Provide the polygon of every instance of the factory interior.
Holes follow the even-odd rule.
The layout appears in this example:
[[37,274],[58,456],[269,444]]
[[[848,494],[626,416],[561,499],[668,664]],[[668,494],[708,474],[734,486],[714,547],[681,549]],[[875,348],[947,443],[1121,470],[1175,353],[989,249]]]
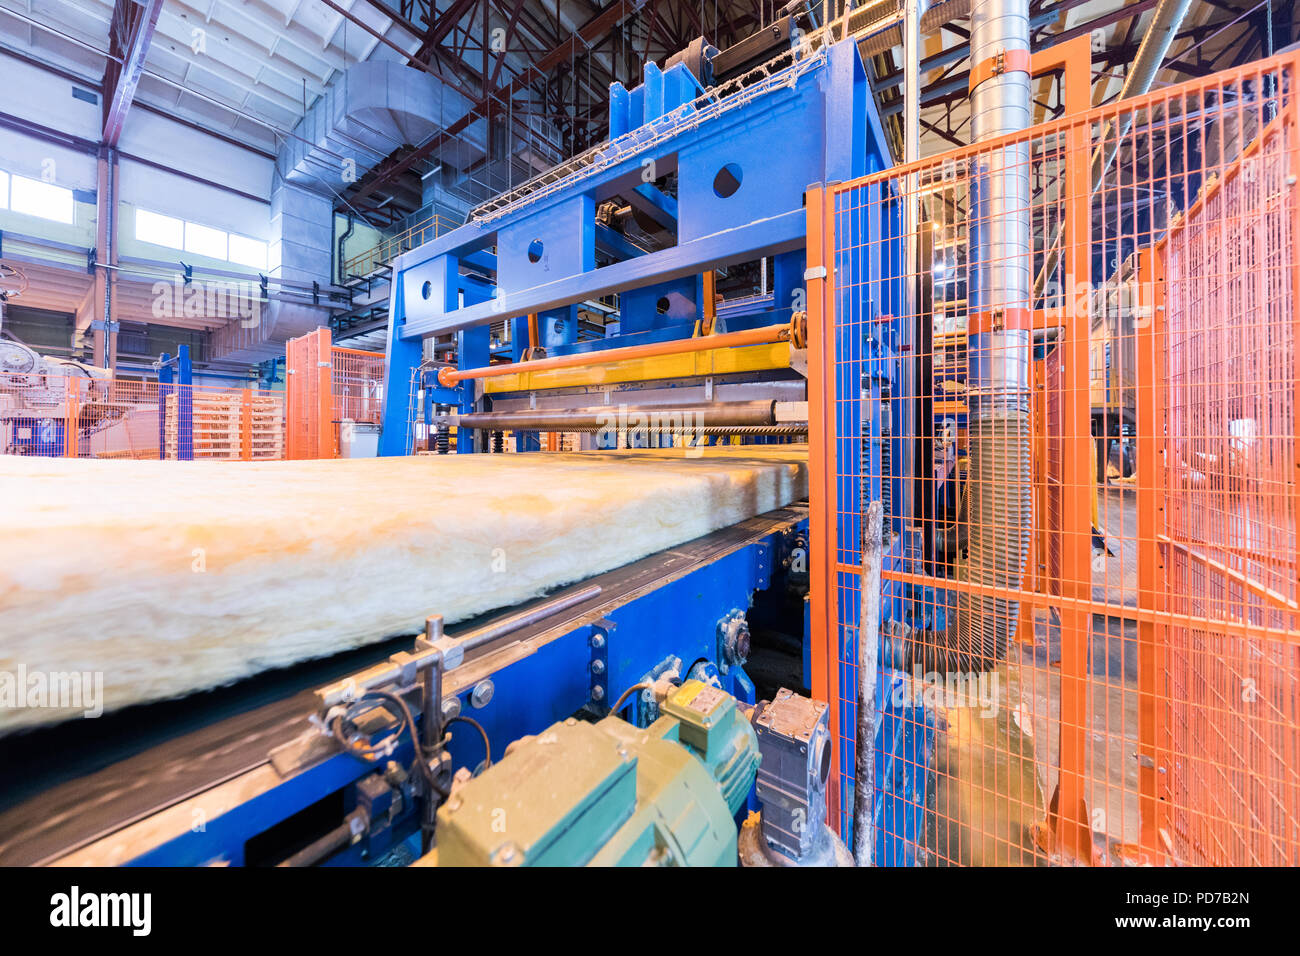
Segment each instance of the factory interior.
[[8,867],[377,867],[598,866],[1178,868],[1300,866],[1300,368],[1300,10],[1282,0],[0,0],[0,865]]

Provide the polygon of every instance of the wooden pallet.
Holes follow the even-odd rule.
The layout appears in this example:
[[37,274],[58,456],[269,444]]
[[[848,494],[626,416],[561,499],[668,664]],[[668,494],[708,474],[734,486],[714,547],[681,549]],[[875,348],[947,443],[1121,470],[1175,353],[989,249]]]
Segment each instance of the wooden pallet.
[[[241,459],[243,455],[243,431],[244,415],[243,396],[238,393],[193,394],[191,418],[191,443],[194,459]],[[252,398],[249,417],[251,422],[250,451],[253,460],[283,459],[284,455],[284,417],[282,407],[275,397],[258,395]],[[180,438],[180,395],[173,394],[166,397],[166,419],[164,433],[167,459],[179,458]]]

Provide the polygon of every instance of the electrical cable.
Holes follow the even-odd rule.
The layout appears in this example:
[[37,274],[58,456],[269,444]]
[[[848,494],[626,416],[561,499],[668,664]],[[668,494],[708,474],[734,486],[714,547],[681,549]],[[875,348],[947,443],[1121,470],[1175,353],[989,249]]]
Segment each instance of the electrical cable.
[[[403,729],[408,729],[411,735],[415,753],[414,762],[431,790],[445,797],[445,793],[437,784],[431,769],[423,758],[423,748],[413,715],[405,701],[397,695],[383,690],[370,690],[362,698],[379,698],[387,701],[398,707],[405,728],[398,728],[397,735],[399,739]],[[331,730],[346,752],[365,761],[372,761],[386,750],[386,744],[374,747],[359,746],[347,740],[342,731],[342,716],[337,716],[331,724]]]
[[614,705],[611,709],[611,713],[617,713],[621,710],[629,696],[638,691],[647,689],[653,686],[651,682],[641,682],[630,687],[619,697]]
[[484,764],[485,768],[492,766],[491,753],[491,746],[489,737],[484,727],[477,721],[473,718],[463,715],[458,715],[447,720],[447,724],[458,722],[462,722],[468,724],[477,730],[481,737],[485,748],[485,755]]

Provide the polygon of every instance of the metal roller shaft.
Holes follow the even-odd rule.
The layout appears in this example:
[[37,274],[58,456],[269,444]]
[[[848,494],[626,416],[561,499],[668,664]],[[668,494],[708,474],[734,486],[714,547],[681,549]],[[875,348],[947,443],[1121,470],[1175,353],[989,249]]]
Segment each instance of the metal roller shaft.
[[607,428],[613,431],[638,430],[674,430],[687,432],[722,426],[764,426],[777,424],[773,401],[748,401],[686,405],[613,405],[573,409],[494,412],[478,412],[449,417],[447,421],[459,428],[524,431],[594,431]]

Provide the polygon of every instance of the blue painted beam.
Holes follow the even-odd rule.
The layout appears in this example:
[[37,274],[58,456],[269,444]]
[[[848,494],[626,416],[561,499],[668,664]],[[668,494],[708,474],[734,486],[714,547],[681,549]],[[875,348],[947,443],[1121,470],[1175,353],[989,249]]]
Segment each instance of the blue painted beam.
[[663,282],[701,272],[706,267],[714,268],[787,252],[804,246],[807,217],[801,208],[777,216],[699,238],[691,242],[519,292],[497,296],[492,301],[416,320],[408,318],[401,332],[403,339],[459,330],[500,317],[538,312],[656,282]]

